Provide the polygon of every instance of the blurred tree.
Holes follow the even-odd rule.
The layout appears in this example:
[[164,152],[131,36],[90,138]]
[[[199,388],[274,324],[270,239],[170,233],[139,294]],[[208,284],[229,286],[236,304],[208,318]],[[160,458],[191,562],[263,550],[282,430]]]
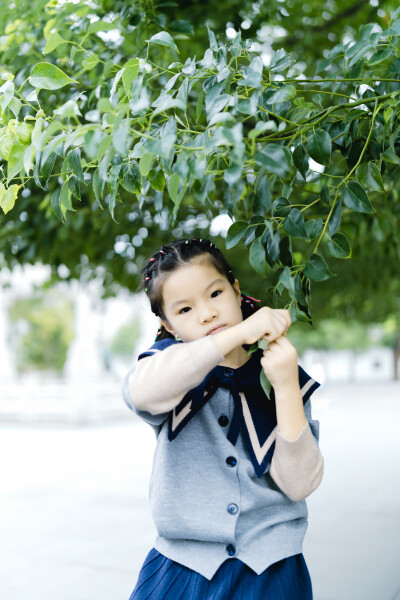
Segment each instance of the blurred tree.
[[131,358],[133,354],[135,346],[140,336],[141,331],[140,326],[140,321],[137,314],[119,328],[112,340],[110,346],[111,355],[120,356],[126,358]]
[[74,336],[73,327],[73,307],[71,302],[66,299],[54,290],[43,293],[39,293],[27,298],[21,298],[16,300],[9,310],[9,317],[11,325],[11,342],[14,350],[17,369],[19,373],[31,370],[62,372],[66,358],[68,347]]

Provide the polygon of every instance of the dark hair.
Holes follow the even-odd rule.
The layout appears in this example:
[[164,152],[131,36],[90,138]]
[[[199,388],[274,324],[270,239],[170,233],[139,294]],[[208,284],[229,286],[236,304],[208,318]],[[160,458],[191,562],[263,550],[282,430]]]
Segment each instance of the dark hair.
[[[179,239],[161,247],[149,260],[145,267],[141,270],[142,279],[138,289],[144,289],[149,300],[152,312],[163,320],[167,321],[163,308],[162,287],[169,274],[181,266],[185,266],[193,260],[207,260],[219,272],[228,279],[229,283],[233,286],[235,282],[235,278],[229,265],[221,252],[208,238]],[[260,308],[254,302],[260,302],[242,293],[242,302],[241,307],[244,320]],[[174,337],[162,324],[157,333],[155,341]]]

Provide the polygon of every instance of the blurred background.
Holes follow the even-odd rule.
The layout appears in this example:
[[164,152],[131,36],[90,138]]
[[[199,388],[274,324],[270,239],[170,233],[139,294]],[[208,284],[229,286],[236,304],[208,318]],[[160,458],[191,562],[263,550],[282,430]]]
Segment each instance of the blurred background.
[[[137,293],[138,274],[146,259],[163,244],[176,237],[211,237],[230,262],[243,292],[268,303],[264,281],[252,271],[242,245],[225,251],[226,233],[233,220],[225,213],[225,200],[216,194],[213,206],[198,197],[180,208],[179,221],[172,223],[156,189],[150,203],[127,190],[116,221],[101,211],[89,185],[77,210],[61,225],[52,212],[50,195],[28,183],[15,210],[7,216],[0,213],[0,594],[2,600],[128,600],[156,533],[148,505],[148,488],[156,440],[152,429],[135,416],[122,401],[122,379],[142,351],[152,345],[158,326],[143,293]],[[315,600],[400,600],[400,449],[399,440],[400,406],[400,290],[398,240],[398,192],[395,179],[390,192],[390,211],[381,206],[373,217],[344,224],[353,246],[352,260],[329,259],[336,277],[312,285],[311,312],[314,324],[296,321],[288,334],[298,350],[300,364],[322,385],[312,398],[313,418],[320,420],[320,445],[326,466],[321,486],[307,499],[310,520],[303,551],[311,574]],[[76,20],[70,30],[86,32],[84,5],[107,23],[118,19],[118,30],[98,31],[99,63],[111,64],[135,55],[148,35],[166,26],[182,44],[182,60],[195,53],[201,58],[209,42],[207,23],[221,40],[233,40],[239,31],[266,63],[281,46],[296,57],[292,77],[314,75],[315,64],[335,55],[335,48],[354,39],[365,24],[373,21],[377,32],[398,15],[398,0],[331,0],[324,2],[291,0],[159,3],[133,1],[69,2],[44,0],[0,2],[0,73],[18,68],[21,86],[28,74],[26,65],[43,60],[43,27],[49,32],[62,11]],[[74,63],[57,46],[56,61],[66,69]],[[311,185],[323,167],[309,159],[315,173],[306,182]],[[98,79],[87,67],[85,76],[93,78],[93,97]],[[399,57],[393,65],[393,74],[398,77]],[[66,112],[67,123],[76,118]],[[75,99],[86,104],[84,94]],[[298,242],[298,255],[305,248]]]

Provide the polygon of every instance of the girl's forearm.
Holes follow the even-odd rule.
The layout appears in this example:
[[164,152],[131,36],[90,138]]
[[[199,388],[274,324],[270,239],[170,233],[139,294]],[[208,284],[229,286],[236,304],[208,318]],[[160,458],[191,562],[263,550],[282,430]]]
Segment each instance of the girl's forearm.
[[304,410],[301,392],[298,381],[294,381],[281,386],[275,386],[274,389],[278,428],[279,432],[288,440],[295,440],[303,429],[307,421]]
[[129,377],[129,393],[131,403],[137,408],[148,412],[154,415],[168,412],[177,406],[188,391],[200,384],[209,371],[217,365],[224,358],[219,351],[217,346],[208,338],[201,338],[193,342],[173,345],[163,351],[159,351],[152,356],[142,358]]

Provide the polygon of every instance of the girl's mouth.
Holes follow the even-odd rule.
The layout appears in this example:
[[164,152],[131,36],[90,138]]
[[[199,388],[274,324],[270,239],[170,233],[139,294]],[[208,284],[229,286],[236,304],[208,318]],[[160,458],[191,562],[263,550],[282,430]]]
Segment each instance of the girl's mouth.
[[214,329],[210,332],[209,333],[208,335],[212,335],[217,333],[221,331],[221,330],[225,328],[225,325],[221,325]]

